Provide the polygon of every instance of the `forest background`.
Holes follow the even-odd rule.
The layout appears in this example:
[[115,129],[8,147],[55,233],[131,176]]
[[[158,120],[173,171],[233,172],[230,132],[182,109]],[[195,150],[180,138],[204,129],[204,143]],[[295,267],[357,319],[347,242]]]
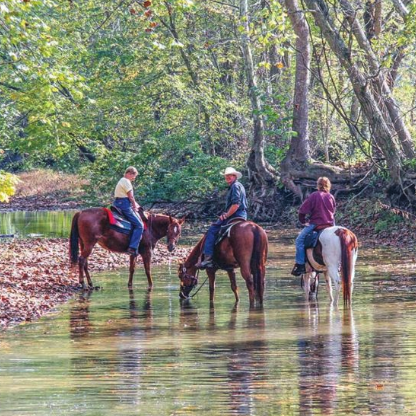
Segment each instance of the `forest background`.
[[352,220],[355,215],[364,224],[370,216],[378,216],[380,230],[413,218],[416,197],[415,116],[416,90],[415,80],[416,8],[415,2],[398,0],[303,0],[154,1],[66,0],[0,0],[0,200],[6,200],[14,191],[16,173],[45,167],[60,172],[75,174],[88,181],[85,204],[95,205],[109,202],[115,184],[128,165],[135,165],[140,172],[135,184],[137,199],[148,206],[174,204],[195,217],[220,213],[225,185],[220,173],[227,165],[242,170],[249,195],[251,219],[274,222],[296,211],[296,206],[314,189],[317,177],[324,175],[331,179],[336,199],[345,200],[344,219]]

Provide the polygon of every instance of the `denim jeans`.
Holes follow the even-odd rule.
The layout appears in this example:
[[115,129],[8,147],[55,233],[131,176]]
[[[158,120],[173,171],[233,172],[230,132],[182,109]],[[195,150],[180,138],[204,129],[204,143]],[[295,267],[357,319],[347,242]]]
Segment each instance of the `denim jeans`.
[[137,213],[132,209],[130,201],[128,198],[116,198],[113,204],[116,207],[120,209],[127,219],[131,222],[132,226],[132,232],[130,236],[129,248],[131,248],[137,251],[140,241],[142,237],[144,227],[141,219]]
[[206,255],[213,255],[214,251],[215,242],[222,225],[224,225],[227,223],[228,219],[224,220],[217,220],[215,223],[211,224],[211,225],[206,234],[206,239],[204,244],[203,253]]
[[203,253],[206,255],[213,255],[214,251],[215,242],[222,226],[228,223],[232,219],[237,217],[241,217],[247,220],[247,214],[245,210],[239,210],[230,217],[224,220],[218,220],[210,226],[206,234],[206,239],[204,244]]
[[296,255],[295,260],[297,264],[305,264],[306,260],[305,247],[304,243],[305,243],[305,236],[317,226],[313,224],[309,224],[311,225],[305,226],[296,239],[295,243],[296,249]]

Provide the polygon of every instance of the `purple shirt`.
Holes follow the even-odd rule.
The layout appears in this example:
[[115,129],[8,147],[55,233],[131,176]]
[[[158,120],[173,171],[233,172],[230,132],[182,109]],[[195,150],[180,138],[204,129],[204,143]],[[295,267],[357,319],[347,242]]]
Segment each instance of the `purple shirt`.
[[319,191],[315,191],[304,201],[299,210],[299,220],[302,224],[306,222],[305,219],[306,215],[309,215],[309,223],[316,225],[334,225],[334,215],[336,207],[335,199],[329,192]]

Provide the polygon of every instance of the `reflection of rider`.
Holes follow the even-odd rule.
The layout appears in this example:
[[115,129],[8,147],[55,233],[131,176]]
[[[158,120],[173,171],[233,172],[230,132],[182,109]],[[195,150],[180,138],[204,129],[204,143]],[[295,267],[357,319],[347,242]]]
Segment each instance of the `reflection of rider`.
[[[306,259],[305,254],[305,236],[318,226],[323,225],[334,225],[334,216],[336,205],[334,197],[330,194],[331,184],[330,180],[326,177],[320,177],[317,181],[317,191],[314,192],[304,201],[299,210],[299,221],[305,226],[296,239],[296,263],[291,273],[293,276],[298,276],[306,272],[305,267],[305,263]],[[306,216],[308,216],[308,220],[306,220]]]
[[114,206],[120,209],[125,217],[132,223],[132,231],[127,252],[130,255],[137,256],[137,251],[143,232],[143,223],[137,212],[140,207],[135,200],[131,182],[135,179],[138,173],[137,169],[133,167],[128,167],[125,172],[124,177],[120,179],[116,186],[114,194],[115,197]]
[[200,268],[208,268],[213,266],[212,259],[215,242],[222,225],[226,224],[231,218],[241,217],[247,220],[247,202],[245,188],[238,180],[242,177],[242,174],[231,167],[227,167],[224,172],[225,180],[229,186],[228,192],[226,198],[226,202],[225,211],[216,222],[211,225],[207,232],[203,251],[204,257],[204,261],[201,263]]

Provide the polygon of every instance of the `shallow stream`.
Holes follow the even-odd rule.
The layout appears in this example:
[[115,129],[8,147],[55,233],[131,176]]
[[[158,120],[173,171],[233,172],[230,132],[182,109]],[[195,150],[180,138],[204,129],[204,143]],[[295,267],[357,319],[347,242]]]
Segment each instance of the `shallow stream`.
[[218,275],[215,308],[209,309],[208,288],[204,287],[191,302],[180,303],[178,296],[177,265],[153,267],[155,288],[152,293],[146,292],[147,282],[142,268],[136,271],[134,291],[127,290],[127,270],[93,275],[93,281],[103,289],[90,293],[80,293],[78,297],[38,322],[18,326],[0,334],[0,415],[98,415],[156,415],[391,415],[416,414],[415,391],[416,383],[416,298],[413,289],[390,288],[384,285],[390,271],[377,271],[376,262],[388,265],[403,262],[402,256],[387,250],[360,250],[353,307],[346,311],[329,308],[325,286],[321,283],[318,304],[310,304],[304,301],[298,280],[289,275],[293,257],[293,235],[286,237],[271,231],[264,310],[250,310],[243,280],[238,276],[242,302],[236,308],[225,272]]

